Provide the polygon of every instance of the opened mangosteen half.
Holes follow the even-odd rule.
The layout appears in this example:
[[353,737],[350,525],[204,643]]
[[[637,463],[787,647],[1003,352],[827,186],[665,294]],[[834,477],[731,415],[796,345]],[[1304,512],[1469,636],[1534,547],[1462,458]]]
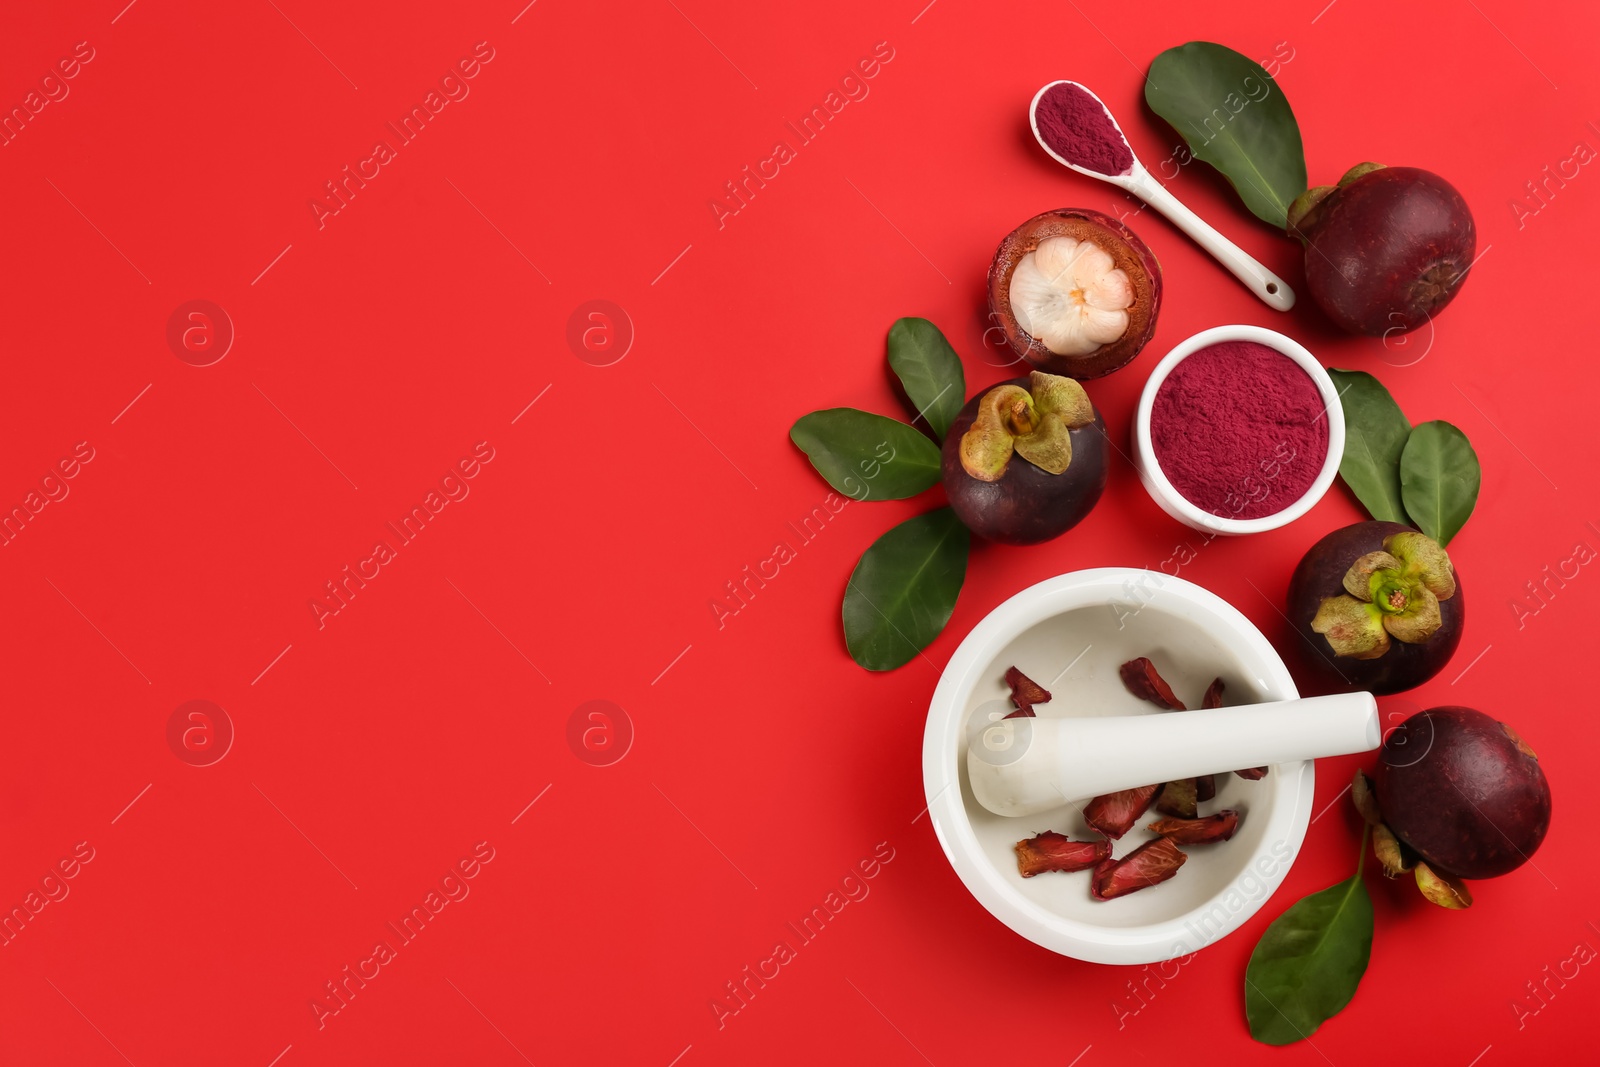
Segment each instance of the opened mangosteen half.
[[1042,371],[1079,379],[1097,378],[1120,368],[1133,359],[1154,333],[1162,288],[1159,264],[1150,249],[1128,227],[1106,214],[1086,209],[1061,209],[1040,214],[1022,224],[1002,241],[989,270],[989,305],[1014,352]]

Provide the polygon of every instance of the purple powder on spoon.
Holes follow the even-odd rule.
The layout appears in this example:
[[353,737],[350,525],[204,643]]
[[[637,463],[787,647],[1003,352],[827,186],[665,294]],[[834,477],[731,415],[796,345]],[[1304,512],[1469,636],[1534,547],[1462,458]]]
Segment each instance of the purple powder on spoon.
[[1034,117],[1039,134],[1055,153],[1075,165],[1105,175],[1120,175],[1130,172],[1135,160],[1131,149],[1099,100],[1075,83],[1063,82],[1052,86],[1040,97],[1034,110]]

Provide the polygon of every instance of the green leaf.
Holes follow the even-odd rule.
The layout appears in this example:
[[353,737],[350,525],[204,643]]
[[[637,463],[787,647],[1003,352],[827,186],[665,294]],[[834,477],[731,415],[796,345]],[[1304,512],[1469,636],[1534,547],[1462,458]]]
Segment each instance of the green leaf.
[[1369,962],[1374,927],[1372,905],[1359,868],[1352,878],[1298,901],[1268,927],[1252,954],[1246,971],[1245,996],[1247,1017],[1252,1037],[1265,1044],[1286,1045],[1310,1036],[1321,1024],[1344,1008],[1352,998]]
[[949,506],[910,519],[889,530],[864,552],[849,581],[841,609],[846,642],[854,661],[870,671],[892,670],[911,660],[941,632],[951,615],[965,577],[971,535]]
[[1415,426],[1407,439],[1401,456],[1399,469],[1404,507],[1416,527],[1444,547],[1458,533],[1474,509],[1481,482],[1481,468],[1475,452],[1464,433],[1453,425],[1443,421],[1432,421]]
[[942,441],[966,399],[963,368],[959,357],[935,324],[923,318],[906,317],[895,321],[888,334],[888,360],[918,411]]
[[1346,426],[1346,441],[1340,468],[1341,477],[1375,520],[1410,524],[1403,502],[1400,472],[1401,456],[1411,430],[1410,424],[1385,387],[1369,373],[1329,368],[1329,372],[1340,395]]
[[790,430],[791,440],[806,453],[814,467],[834,489],[856,501],[901,499],[919,494],[939,481],[941,464],[940,449],[922,433],[901,421],[851,408],[835,408],[813,412],[799,419]]
[[1308,187],[1301,133],[1285,94],[1260,65],[1234,50],[1211,42],[1195,41],[1162,52],[1151,64],[1145,90],[1146,102],[1186,140],[1194,156],[1212,165],[1228,179],[1251,212],[1281,231],[1287,229],[1287,211],[1291,202]]

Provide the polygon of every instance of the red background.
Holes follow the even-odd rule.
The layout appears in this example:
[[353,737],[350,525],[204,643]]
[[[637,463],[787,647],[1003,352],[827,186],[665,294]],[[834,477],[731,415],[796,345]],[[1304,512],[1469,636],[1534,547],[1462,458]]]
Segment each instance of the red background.
[[[1583,542],[1600,549],[1593,458],[1592,249],[1600,183],[1587,169],[1535,201],[1524,186],[1599,138],[1593,12],[1510,3],[981,4],[957,0],[760,8],[718,0],[331,7],[295,0],[218,5],[108,1],[13,8],[0,19],[0,106],[16,106],[80,40],[95,56],[0,154],[6,203],[0,501],[9,511],[82,440],[95,456],[0,554],[7,767],[0,781],[0,907],[18,907],[79,841],[95,855],[0,953],[0,1059],[25,1064],[672,1063],[1170,1062],[1174,1056],[1344,1064],[1372,1054],[1491,1066],[1584,1048],[1600,993],[1587,969],[1533,1001],[1526,986],[1599,939],[1593,843],[1571,816],[1598,753],[1586,672],[1600,583],[1589,567],[1519,616],[1513,601]],[[1482,260],[1435,332],[1394,346],[1336,335],[1306,299],[1287,317],[1268,310],[1159,217],[1129,216],[1164,264],[1168,298],[1146,354],[1089,390],[1123,443],[1142,380],[1165,349],[1201,327],[1244,321],[1290,331],[1332,365],[1375,370],[1414,420],[1446,418],[1468,431],[1485,466],[1479,510],[1452,548],[1473,607],[1456,662],[1385,712],[1467,702],[1509,719],[1540,752],[1559,796],[1554,831],[1532,865],[1477,887],[1473,910],[1449,914],[1371,876],[1378,930],[1370,970],[1351,1007],[1304,1045],[1276,1054],[1248,1039],[1241,971],[1258,934],[1293,900],[1349,874],[1358,833],[1342,802],[1314,825],[1284,888],[1251,923],[1137,1002],[1125,984],[1143,973],[1060,959],[1010,933],[967,897],[920,814],[922,717],[940,667],[973,623],[1024,585],[1084,565],[1158,566],[1192,535],[1157,511],[1124,461],[1091,518],[1059,541],[1031,549],[977,548],[953,622],[922,658],[891,674],[863,673],[843,651],[838,600],[854,559],[881,532],[935,500],[850,506],[721,629],[710,603],[827,493],[785,432],[804,411],[847,403],[894,414],[882,338],[896,316],[931,317],[963,352],[971,389],[1008,375],[983,339],[983,274],[998,239],[1028,215],[1057,206],[1135,211],[1119,192],[1056,168],[1027,139],[1024,108],[1040,83],[1072,76],[1099,90],[1153,170],[1172,141],[1141,103],[1142,70],[1159,50],[1198,37],[1260,57],[1293,51],[1278,77],[1301,121],[1313,183],[1368,158],[1438,170],[1474,205]],[[1291,566],[1311,540],[1359,515],[1341,490],[1288,529],[1204,548],[1183,574],[1229,599],[1272,634]],[[469,489],[321,629],[308,604],[482,440],[495,451]],[[321,229],[309,203],[482,40],[495,54],[453,103]],[[881,42],[894,53],[858,99],[720,229],[708,203]],[[495,851],[469,889],[320,1029],[311,1002],[483,840]],[[893,854],[869,889],[721,1029],[709,1003],[884,841]],[[1180,197],[1297,285],[1297,249],[1249,216],[1212,172],[1196,164],[1169,183]],[[196,368],[168,349],[167,318],[192,298],[225,308],[238,336],[222,361]],[[196,768],[167,746],[167,720],[192,698],[220,704],[237,734],[221,762]],[[637,335],[620,363],[591,366],[565,340],[569,315],[593,298],[620,305]],[[620,762],[592,767],[567,742],[573,709],[599,698],[622,706],[635,734]],[[1336,799],[1357,760],[1319,767],[1318,808]]]

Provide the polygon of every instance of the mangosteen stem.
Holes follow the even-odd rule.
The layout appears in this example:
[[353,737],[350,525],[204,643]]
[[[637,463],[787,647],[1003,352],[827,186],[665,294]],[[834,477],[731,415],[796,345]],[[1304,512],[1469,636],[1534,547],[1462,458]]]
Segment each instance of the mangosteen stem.
[[1008,421],[1013,432],[1017,436],[1025,436],[1032,433],[1036,427],[1031,399],[1024,397],[1018,397],[1013,404],[1008,414]]

